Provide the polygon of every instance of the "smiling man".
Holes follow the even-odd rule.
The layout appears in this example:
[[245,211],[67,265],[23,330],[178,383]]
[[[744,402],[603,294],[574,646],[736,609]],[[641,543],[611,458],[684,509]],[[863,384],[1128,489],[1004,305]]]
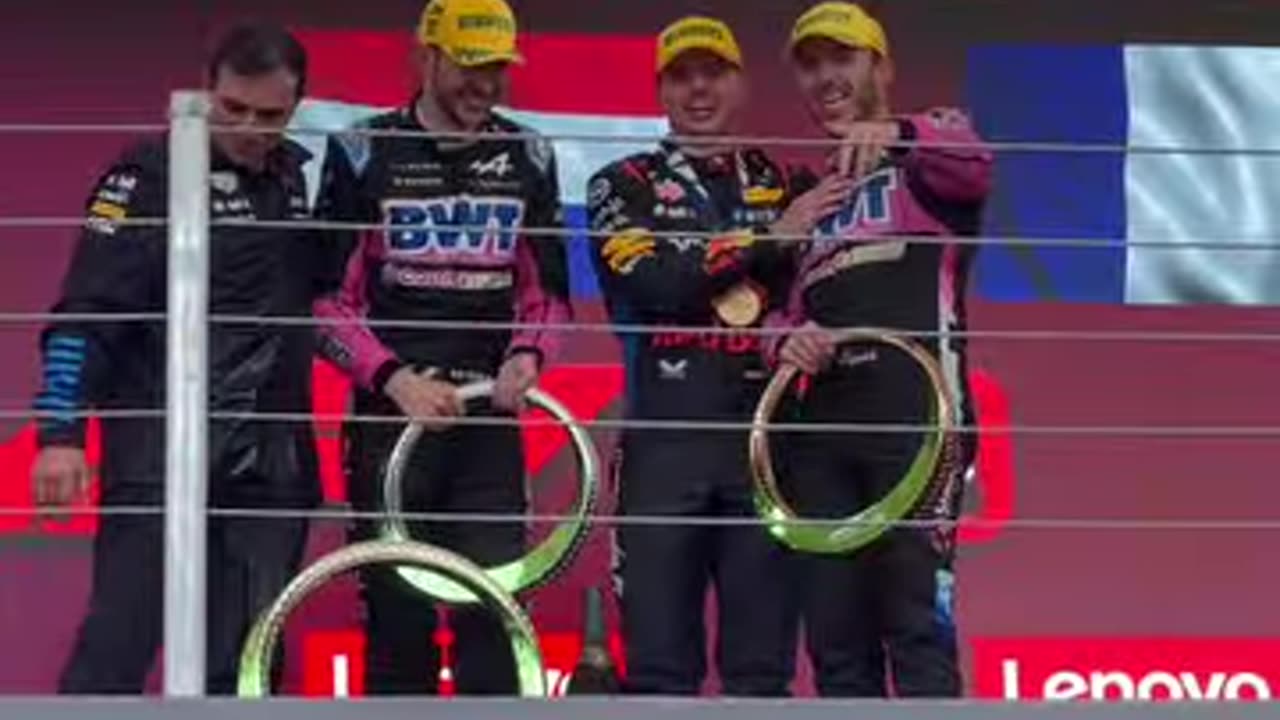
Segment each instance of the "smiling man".
[[[595,261],[613,323],[707,328],[708,332],[618,333],[626,349],[627,417],[639,420],[747,421],[764,384],[757,327],[782,298],[792,267],[790,248],[758,236],[771,233],[802,235],[836,208],[853,183],[836,177],[797,199],[797,180],[758,149],[737,146],[723,137],[739,131],[747,95],[743,56],[729,28],[718,20],[690,16],[667,26],[657,41],[657,90],[674,134],[654,151],[634,155],[600,170],[589,182],[588,199]],[[788,692],[794,656],[794,618],[783,552],[759,526],[711,526],[675,523],[669,526],[623,524],[617,529],[615,571],[620,592],[627,659],[627,689],[634,693],[693,694],[699,691],[706,669],[703,611],[707,589],[714,587],[719,607],[717,660],[724,693],[732,695],[782,695]],[[624,430],[618,467],[620,513],[631,516],[752,517],[744,432],[676,431],[637,427]]]
[[[392,229],[361,233],[340,291],[316,304],[318,315],[337,322],[325,326],[325,353],[356,381],[356,413],[407,417],[433,428],[410,461],[403,504],[407,511],[507,513],[519,519],[526,507],[521,436],[514,422],[446,428],[464,413],[456,387],[485,377],[496,380],[492,407],[475,411],[513,420],[525,390],[535,384],[543,364],[552,361],[555,333],[544,326],[569,320],[568,273],[555,164],[550,143],[493,111],[507,93],[509,64],[519,61],[515,16],[504,0],[433,0],[423,11],[415,54],[422,88],[405,107],[370,120],[363,128],[330,143],[317,211],[336,220],[389,224]],[[361,573],[367,635],[366,687],[374,694],[426,693],[435,691],[440,661],[432,640],[436,608],[388,566]],[[450,615],[456,636],[456,687],[464,694],[513,693],[516,688],[515,668],[502,625],[484,609],[459,609]],[[413,536],[446,546],[485,566],[516,559],[525,549],[525,527],[519,520],[508,523],[409,523]],[[359,511],[379,511],[383,471],[401,426],[352,422],[346,426],[348,496]],[[519,323],[523,329],[410,327],[411,322]],[[352,526],[352,539],[376,537],[377,522],[362,520]]]
[[[797,277],[787,304],[792,323],[816,326],[781,343],[780,358],[816,376],[802,403],[801,418],[817,423],[924,424],[928,386],[918,368],[902,353],[883,352],[881,346],[837,348],[827,328],[874,327],[909,333],[938,361],[961,410],[952,421],[972,426],[965,367],[964,331],[966,280],[974,246],[943,239],[976,234],[991,181],[992,156],[961,111],[943,108],[915,114],[894,114],[889,103],[893,74],[887,38],[879,22],[851,3],[826,1],[797,19],[790,40],[791,65],[811,118],[830,137],[845,143],[829,162],[828,175],[856,183],[838,211],[823,219],[801,257]],[[963,469],[972,457],[971,434],[953,440],[913,518],[934,527],[896,527],[852,556],[816,556],[805,559],[803,615],[818,688],[822,695],[953,696],[962,690],[956,654],[952,564]],[[883,497],[905,474],[921,441],[919,433],[823,433],[800,433],[789,440],[789,475],[798,509],[810,515],[845,516]]]
[[[300,44],[281,27],[246,24],[223,36],[208,65],[213,132],[210,203],[213,220],[306,220],[308,212],[301,166],[307,154],[280,135],[306,89],[306,57]],[[54,510],[86,500],[90,472],[84,453],[85,424],[80,412],[89,409],[164,409],[165,341],[164,322],[85,322],[57,318],[43,334],[44,383],[37,400],[40,450],[33,468],[34,496],[40,505]],[[129,222],[162,219],[167,212],[169,154],[163,138],[143,142],[128,150],[102,177],[87,203],[87,218],[54,314],[164,312],[166,300],[166,227]],[[94,547],[93,580],[89,609],[58,687],[64,693],[141,693],[161,637],[163,614],[163,530],[160,516],[104,513]],[[241,643],[248,626],[297,571],[305,541],[306,522],[297,518],[227,517],[210,518],[208,553],[208,688],[211,693],[233,693]],[[309,316],[312,300],[339,280],[343,253],[327,239],[307,232],[235,226],[211,230],[210,312],[238,316]],[[210,505],[221,508],[283,509],[312,507],[320,497],[311,424],[255,423],[238,420],[210,422]],[[302,326],[210,327],[210,411],[222,413],[309,413],[313,332]],[[162,420],[106,418],[103,423],[100,503],[105,512],[117,506],[164,509],[164,429]]]

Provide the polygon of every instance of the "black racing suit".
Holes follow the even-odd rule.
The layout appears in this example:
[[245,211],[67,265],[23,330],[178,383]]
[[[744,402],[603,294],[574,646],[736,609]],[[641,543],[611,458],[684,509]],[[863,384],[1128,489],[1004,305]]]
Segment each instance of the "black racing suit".
[[[88,203],[87,220],[53,313],[163,313],[166,303],[166,227],[127,224],[129,220],[161,219],[167,214],[168,154],[164,139],[133,146],[101,177]],[[59,687],[63,693],[140,693],[163,629],[163,535],[161,517],[104,513],[96,540],[90,605]],[[165,322],[83,322],[70,319],[53,321],[43,334],[43,387],[37,399],[40,446],[83,447],[85,424],[78,414],[82,409],[163,411],[166,352]],[[302,518],[213,517],[209,521],[208,691],[232,693],[243,635],[258,612],[275,597],[298,568],[307,528]],[[309,317],[312,300],[339,279],[343,253],[329,244],[333,239],[304,232],[222,227],[211,230],[210,312],[220,315]],[[296,509],[313,507],[319,499],[317,462],[311,424],[210,420],[210,505],[221,508]],[[209,327],[210,412],[309,413],[310,373],[315,341],[311,329],[242,323]],[[210,188],[211,219],[305,220],[309,215],[301,166],[308,156],[300,147],[287,143],[272,154],[264,172],[236,167],[214,148]],[[102,422],[101,506],[164,506],[163,420],[106,418]]]
[[[896,239],[895,235],[950,237],[976,234],[990,181],[991,156],[958,112],[939,111],[899,120],[904,139],[968,145],[945,148],[921,147],[896,151],[863,180],[841,210],[821,223],[802,258],[788,308],[791,325],[812,321],[830,328],[873,327],[932,334],[914,339],[937,359],[958,405],[953,422],[972,425],[966,382],[963,339],[938,334],[964,331],[966,279],[974,245]],[[898,527],[850,556],[813,555],[805,558],[803,615],[819,693],[826,696],[881,696],[892,690],[897,696],[955,696],[963,690],[957,662],[953,604],[954,524],[961,500],[963,473],[972,456],[972,434],[948,437],[941,465],[911,519],[942,522],[933,528]],[[920,432],[796,433],[778,440],[784,455],[783,489],[802,515],[843,517],[880,499],[901,480],[922,442]],[[819,423],[927,424],[928,382],[908,355],[881,345],[854,343],[842,347],[832,368],[814,379],[791,420]]]
[[[358,414],[401,415],[382,387],[396,370],[406,365],[458,384],[495,375],[506,358],[522,351],[550,361],[554,335],[538,327],[518,332],[478,328],[430,328],[376,325],[378,320],[541,324],[566,322],[569,317],[567,263],[563,236],[526,234],[526,229],[558,229],[562,222],[555,165],[549,142],[530,138],[486,139],[464,144],[425,137],[381,136],[353,133],[329,142],[319,211],[340,220],[386,223],[392,229],[361,233],[339,292],[317,304],[318,315],[341,323],[325,326],[325,353],[356,380],[355,409]],[[405,479],[404,509],[440,512],[504,512],[520,517],[526,508],[522,447],[517,427],[464,425],[441,434],[427,433],[419,445]],[[431,640],[436,621],[434,604],[399,578],[391,568],[372,568],[361,575],[367,634],[366,687],[373,693],[423,693],[435,690],[440,659]],[[456,642],[456,688],[463,694],[513,693],[516,689],[514,667],[504,631],[490,612],[470,607],[451,613]],[[358,511],[380,510],[384,465],[402,428],[398,423],[355,423],[345,429],[349,499]],[[413,537],[454,549],[484,567],[512,560],[525,551],[523,518],[511,523],[409,523]],[[424,132],[411,106],[370,120],[370,129]],[[485,133],[529,133],[526,129],[495,116]],[[378,523],[361,521],[352,525],[353,540],[376,536]],[[468,412],[494,414],[484,402]]]
[[[779,243],[752,239],[776,220],[794,192],[787,174],[756,149],[694,159],[667,142],[657,152],[632,156],[605,168],[592,177],[588,195],[595,261],[613,323],[718,328],[758,326],[770,307],[784,300],[792,257]],[[760,526],[623,525],[615,537],[615,579],[621,600],[627,659],[627,690],[634,693],[697,694],[705,674],[704,600],[709,585],[716,590],[719,617],[717,662],[726,695],[786,695],[793,673],[796,625],[783,551]],[[623,331],[628,419],[746,422],[766,380],[759,333],[720,334],[672,331],[649,334]],[[620,513],[625,516],[754,517],[746,455],[746,432],[671,430],[638,427],[623,432],[617,471]],[[719,316],[727,292],[748,301]]]

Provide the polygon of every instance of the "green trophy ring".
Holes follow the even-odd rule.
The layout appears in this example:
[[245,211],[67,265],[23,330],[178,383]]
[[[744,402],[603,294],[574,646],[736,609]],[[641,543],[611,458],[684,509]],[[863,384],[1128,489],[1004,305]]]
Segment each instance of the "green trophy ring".
[[319,558],[295,577],[259,618],[248,634],[241,652],[237,689],[238,696],[244,698],[262,698],[270,693],[271,666],[278,639],[288,615],[310,594],[338,575],[360,567],[376,564],[392,564],[426,568],[449,578],[478,596],[486,608],[498,614],[508,635],[517,670],[519,693],[522,697],[546,697],[544,666],[535,631],[530,621],[512,596],[501,588],[478,567],[460,555],[434,546],[412,542],[367,541],[346,546]]
[[[590,517],[595,509],[599,492],[599,461],[594,445],[586,431],[563,405],[543,391],[532,387],[525,396],[530,405],[545,411],[566,428],[575,451],[579,480],[579,489],[568,519],[559,524],[543,541],[523,556],[510,562],[485,569],[490,578],[504,591],[514,595],[530,591],[548,583],[573,560],[588,535]],[[383,493],[385,515],[381,525],[381,537],[386,540],[402,541],[411,539],[402,511],[404,477],[413,449],[424,431],[421,425],[411,422],[402,432],[391,452],[384,474]],[[401,567],[396,569],[400,576],[418,590],[448,605],[474,604],[480,600],[474,593],[438,573],[415,567]],[[461,386],[458,390],[462,402],[490,396],[495,383],[486,380]]]
[[790,364],[782,364],[762,394],[755,411],[749,443],[750,465],[754,480],[754,498],[757,511],[776,540],[795,550],[818,554],[848,554],[874,541],[894,523],[905,518],[928,487],[943,458],[947,438],[953,426],[954,402],[939,362],[917,343],[872,328],[855,328],[836,334],[837,344],[859,341],[891,346],[909,355],[921,369],[931,385],[928,419],[930,429],[903,478],[883,497],[854,514],[834,522],[807,522],[794,511],[780,492],[771,457],[768,425],[787,389],[801,371]]

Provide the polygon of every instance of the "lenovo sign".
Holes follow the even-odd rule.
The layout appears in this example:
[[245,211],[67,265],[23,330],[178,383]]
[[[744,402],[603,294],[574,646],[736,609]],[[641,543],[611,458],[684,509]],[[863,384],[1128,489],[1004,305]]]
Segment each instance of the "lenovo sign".
[[1273,688],[1280,687],[1280,640],[1246,639],[1167,639],[1040,638],[1034,639],[978,639],[973,642],[974,689],[980,697],[1019,701],[1263,701],[1273,698]]

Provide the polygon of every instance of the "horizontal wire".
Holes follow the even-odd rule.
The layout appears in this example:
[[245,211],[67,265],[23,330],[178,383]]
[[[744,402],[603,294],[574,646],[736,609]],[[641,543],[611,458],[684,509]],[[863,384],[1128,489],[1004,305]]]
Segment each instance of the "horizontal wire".
[[66,411],[59,410],[55,411],[28,409],[7,409],[0,409],[0,420],[35,420],[90,419],[113,420],[158,419],[165,417],[166,411],[162,409],[101,409]]
[[71,313],[41,312],[0,312],[0,324],[15,324],[39,322],[44,323],[58,322],[77,323],[126,323],[162,321],[166,319],[166,313],[148,312],[114,312],[92,313],[87,312]]
[[169,124],[153,123],[0,123],[0,134],[41,134],[140,133],[163,132],[169,129]]
[[[1121,518],[1017,518],[997,519],[965,515],[957,519],[905,519],[890,521],[851,521],[839,518],[804,518],[768,520],[755,516],[722,517],[717,516],[591,514],[581,518],[593,525],[611,527],[634,526],[683,527],[757,527],[769,525],[838,527],[843,526],[931,529],[963,527],[1036,530],[1280,531],[1280,518],[1241,519]],[[361,520],[379,520],[392,517],[409,522],[484,524],[510,524],[514,522],[529,525],[559,524],[579,520],[577,515],[550,513],[462,513],[401,511],[393,513],[355,510],[344,506],[331,506],[317,509],[259,508],[207,508],[210,517],[258,519]],[[66,517],[105,516],[163,516],[163,506],[70,506],[56,508],[0,507],[0,517],[22,517],[60,515]]]
[[[869,330],[893,337],[915,339],[956,339],[1041,342],[1048,341],[1175,343],[1265,343],[1280,342],[1280,332],[1147,331],[1063,330],[1044,329],[1032,330],[914,330],[860,326],[798,327],[742,327],[571,322],[563,323],[535,323],[459,320],[384,319],[376,318],[217,314],[210,314],[210,325],[253,325],[291,327],[338,327],[356,325],[371,328],[492,332],[497,331],[545,331],[569,333],[635,334],[644,335],[673,334],[696,334],[714,336],[771,336]],[[0,313],[0,324],[67,322],[158,322],[166,319],[165,313],[64,313],[42,312]]]
[[[1139,437],[1194,437],[1269,438],[1280,437],[1280,426],[1048,426],[1016,425],[985,427],[957,424],[948,429],[957,434],[1010,435],[1118,436]],[[581,427],[621,430],[631,429],[661,431],[684,430],[704,432],[748,432],[756,426],[749,421],[722,421],[583,418],[575,420]],[[936,432],[939,425],[900,423],[770,423],[765,426],[769,433],[785,434],[798,433],[899,434]],[[323,423],[349,422],[363,424],[405,424],[404,417],[353,414],[324,416],[296,413],[210,412],[210,419],[294,423],[313,421]],[[449,419],[448,423],[459,426],[504,427],[514,425],[521,427],[558,427],[563,424],[555,419],[463,416]]]
[[[858,239],[925,245],[950,245],[1076,247],[1113,250],[1120,247],[1191,249],[1250,250],[1280,249],[1280,237],[1273,236],[1261,237],[1256,241],[1233,238],[1203,238],[1191,240],[1166,240],[1071,238],[1066,237],[1044,238],[1021,236],[954,236],[895,234]],[[214,227],[259,228],[282,230],[379,231],[387,232],[398,231],[446,230],[463,233],[484,233],[493,231],[492,227],[485,225],[454,225],[426,224],[409,226],[380,223],[315,220],[265,220],[228,218],[209,222]],[[618,231],[557,227],[521,227],[518,232],[521,236],[535,238],[572,238],[581,237],[601,239],[615,236]],[[846,236],[834,235],[782,233],[752,233],[753,239],[772,242],[791,243],[811,242],[816,244],[849,240]],[[646,230],[645,234],[657,239],[717,238],[726,235],[723,231]]]
[[[298,126],[285,129],[288,135],[352,136],[473,141],[479,142],[533,140],[631,144],[667,141],[682,145],[718,145],[833,148],[846,144],[842,138],[754,135],[683,136],[667,133],[595,133],[517,132],[505,133],[354,127],[343,128]],[[951,149],[982,149],[997,153],[1047,153],[1280,157],[1280,148],[1255,147],[1146,145],[1142,144],[983,140],[976,142],[898,140],[885,145],[892,148]],[[28,123],[0,123],[0,134],[63,134],[164,132],[171,128],[167,123]],[[210,132],[233,135],[278,134],[280,130],[210,123]]]
[[[514,331],[535,330],[571,332],[655,334],[693,334],[739,336],[771,336],[859,330],[868,330],[867,326],[831,327],[741,327],[592,323],[532,323],[449,320],[411,320],[224,315],[211,315],[211,322],[217,324],[262,324],[292,326],[339,326],[351,324],[400,329]],[[1280,333],[1140,331],[1048,330],[916,330],[872,328],[876,331],[892,337],[924,339],[947,338],[1029,341],[1059,340],[1113,342],[1135,341],[1146,342],[1280,342]]]
[[[684,136],[670,133],[603,133],[522,131],[497,133],[489,132],[357,127],[339,129],[307,126],[298,126],[287,129],[288,134],[330,136],[337,135],[350,136],[492,142],[528,140],[544,140],[591,143],[638,144],[668,142],[684,146],[712,145],[719,146],[760,146],[814,148],[835,148],[846,144],[845,139],[821,136],[731,135]],[[883,144],[886,148],[921,149],[984,150],[996,153],[1032,153],[1243,156],[1280,157],[1280,148],[1212,146],[1189,146],[1039,141],[1005,141],[989,140],[967,141],[910,140],[901,139]],[[211,125],[211,130],[228,134],[274,134],[272,130],[239,126]]]
[[[1179,250],[1270,251],[1280,249],[1280,237],[1273,235],[1217,237],[1160,240],[1065,237],[997,236],[956,236],[893,234],[858,239],[925,245],[1020,247],[1063,247],[1114,250],[1122,247]],[[245,228],[283,231],[300,230],[346,232],[378,231],[389,232],[444,230],[461,233],[486,233],[494,231],[491,226],[424,223],[411,225],[393,225],[388,223],[321,220],[265,220],[249,218],[223,218],[209,221],[210,227]],[[67,228],[84,227],[92,221],[82,216],[46,216],[42,217],[0,217],[0,228]],[[607,238],[616,235],[616,231],[561,227],[521,227],[517,234],[529,238]],[[846,236],[784,233],[754,233],[752,237],[758,241],[789,243],[813,242],[820,243],[847,240]],[[647,230],[646,234],[657,239],[710,239],[724,236],[724,231],[690,230]],[[115,226],[158,227],[167,225],[167,218],[128,218],[110,221]]]
[[[1153,438],[1280,438],[1280,426],[1261,426],[1199,425],[1169,426],[1144,425],[1132,426],[1083,425],[1079,426],[1029,425],[991,426],[955,425],[948,430],[955,434],[1008,435],[1099,436]],[[756,426],[750,421],[656,420],[620,418],[580,418],[575,421],[580,427],[613,430],[694,431],[705,432],[748,432]],[[209,420],[269,423],[366,424],[403,425],[408,421],[402,416],[322,413],[223,412],[209,412]],[[929,424],[890,423],[770,423],[764,426],[770,434],[838,433],[851,434],[919,434],[937,431],[940,426]],[[162,410],[51,411],[0,409],[0,419],[68,419],[72,418],[135,419],[162,418],[166,413]],[[525,418],[481,416],[462,416],[447,419],[446,424],[453,426],[552,428],[564,426],[560,421],[550,418]]]
[[[69,228],[84,227],[95,221],[83,216],[15,216],[11,217],[0,217],[0,229],[11,228]],[[112,226],[119,227],[164,227],[168,225],[167,217],[135,217],[109,221]]]

